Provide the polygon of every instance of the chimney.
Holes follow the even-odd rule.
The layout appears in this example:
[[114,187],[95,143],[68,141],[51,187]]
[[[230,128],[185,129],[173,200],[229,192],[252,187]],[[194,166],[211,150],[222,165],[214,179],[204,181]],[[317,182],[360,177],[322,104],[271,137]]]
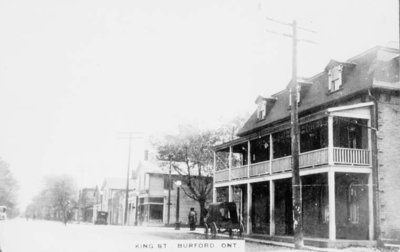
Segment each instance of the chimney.
[[144,161],[148,161],[149,156],[149,152],[150,151],[146,150],[144,152]]

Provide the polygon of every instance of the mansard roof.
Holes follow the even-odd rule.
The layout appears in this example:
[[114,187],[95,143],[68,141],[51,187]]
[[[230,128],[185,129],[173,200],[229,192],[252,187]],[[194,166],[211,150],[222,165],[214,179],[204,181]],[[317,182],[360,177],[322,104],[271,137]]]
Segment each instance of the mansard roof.
[[[379,87],[373,83],[390,82],[390,86],[400,90],[399,73],[399,50],[391,48],[377,46],[344,62],[340,62],[331,60],[322,72],[310,78],[299,80],[298,83],[313,83],[304,86],[308,89],[304,92],[300,91],[302,96],[299,106],[299,114],[304,113],[346,97],[353,95],[370,88]],[[277,99],[266,116],[265,120],[258,120],[256,111],[253,113],[238,133],[239,138],[255,132],[270,125],[288,120],[290,118],[289,101],[289,89],[287,88],[272,96]],[[344,81],[341,89],[335,92],[330,92],[328,85],[328,74],[327,69],[337,64],[343,64],[347,70],[344,73]],[[289,83],[286,87],[291,87]]]

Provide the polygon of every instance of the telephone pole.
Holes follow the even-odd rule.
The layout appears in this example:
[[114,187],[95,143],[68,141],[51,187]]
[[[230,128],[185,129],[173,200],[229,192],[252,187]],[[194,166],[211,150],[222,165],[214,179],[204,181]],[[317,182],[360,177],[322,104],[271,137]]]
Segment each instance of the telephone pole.
[[304,247],[303,232],[302,203],[301,194],[301,181],[299,171],[299,134],[298,113],[299,89],[297,81],[297,47],[298,41],[303,41],[311,43],[315,43],[313,41],[301,39],[298,38],[297,32],[298,28],[309,32],[316,33],[313,31],[302,27],[298,27],[296,20],[290,23],[266,17],[267,20],[287,26],[291,27],[293,33],[288,34],[267,30],[268,32],[288,37],[292,39],[292,78],[289,87],[291,106],[291,134],[292,176],[292,196],[293,218],[293,227],[295,248],[298,249]]
[[298,96],[297,69],[297,24],[294,20],[292,26],[293,43],[292,48],[293,52],[292,59],[292,79],[290,87],[291,111],[291,143],[292,165],[292,183],[293,217],[293,225],[295,248],[298,249],[304,247],[303,234],[302,202],[301,195],[301,181],[299,171],[299,139],[298,132],[299,134],[298,115],[298,102],[299,98]]
[[129,189],[130,171],[131,150],[132,134],[132,132],[129,132],[129,144],[128,159],[127,176],[126,187],[125,200],[125,204],[124,221],[124,225],[127,225],[128,207]]
[[[124,225],[127,225],[128,215],[128,208],[129,190],[130,172],[131,154],[131,150],[132,140],[135,139],[140,138],[138,137],[133,137],[134,134],[138,134],[139,133],[130,132],[126,132],[128,135],[128,137],[124,137],[123,139],[127,139],[129,140],[128,157],[127,173],[126,182],[125,201],[124,222]],[[136,207],[138,207],[137,204]]]

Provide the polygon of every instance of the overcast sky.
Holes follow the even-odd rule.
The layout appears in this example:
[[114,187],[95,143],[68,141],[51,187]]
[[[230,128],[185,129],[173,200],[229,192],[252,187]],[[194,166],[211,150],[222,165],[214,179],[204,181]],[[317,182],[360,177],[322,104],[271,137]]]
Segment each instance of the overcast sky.
[[[142,132],[144,136],[176,131],[178,124],[194,123],[204,127],[215,127],[237,116],[252,112],[255,108],[254,101],[259,94],[266,96],[271,95],[286,87],[291,75],[291,40],[266,32],[267,29],[287,33],[291,32],[287,27],[269,22],[264,18],[269,17],[290,22],[296,18],[300,26],[315,30],[317,34],[300,32],[300,37],[313,40],[318,44],[299,44],[299,75],[309,77],[322,71],[330,59],[345,60],[374,46],[398,41],[398,0],[392,0],[279,1],[247,0],[144,0],[140,1],[124,0],[2,0],[0,7],[0,157],[10,164],[12,171],[20,184],[20,203],[23,208],[39,189],[43,178],[47,174],[70,173],[81,185],[92,186],[100,183],[104,177],[125,177],[128,153],[128,141],[120,138],[119,132],[133,131]],[[142,156],[145,140],[134,140],[133,158],[136,163]]]

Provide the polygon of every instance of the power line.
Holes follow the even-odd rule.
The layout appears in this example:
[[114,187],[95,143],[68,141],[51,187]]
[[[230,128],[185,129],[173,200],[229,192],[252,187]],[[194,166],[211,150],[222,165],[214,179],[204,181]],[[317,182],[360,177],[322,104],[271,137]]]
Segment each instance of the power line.
[[[266,20],[277,23],[282,25],[291,26],[294,24],[287,22],[275,19],[270,17],[266,17]],[[303,30],[308,32],[317,34],[317,32],[313,30],[299,26],[297,24],[297,29]]]

